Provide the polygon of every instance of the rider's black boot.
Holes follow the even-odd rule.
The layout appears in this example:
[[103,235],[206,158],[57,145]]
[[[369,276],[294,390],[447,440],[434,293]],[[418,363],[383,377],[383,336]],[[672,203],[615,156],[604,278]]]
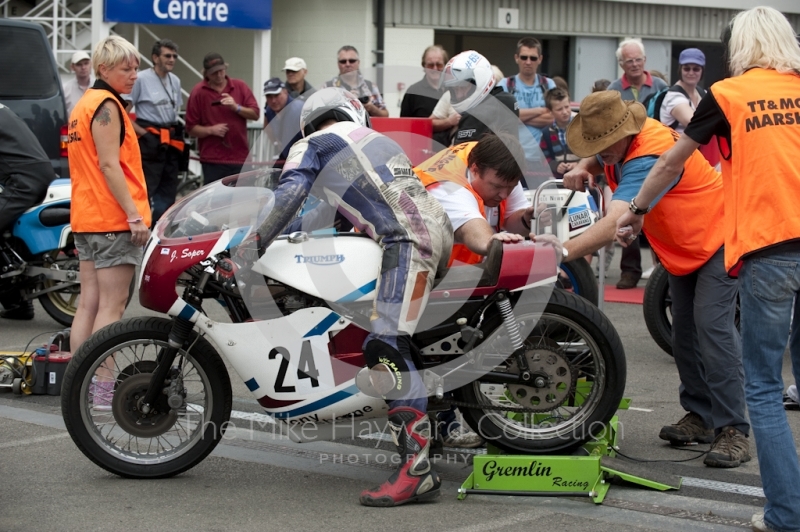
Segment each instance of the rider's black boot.
[[4,311],[0,311],[0,317],[5,319],[16,320],[32,320],[34,317],[34,308],[31,300],[16,301],[15,304],[9,303],[5,297],[0,300],[4,307]]

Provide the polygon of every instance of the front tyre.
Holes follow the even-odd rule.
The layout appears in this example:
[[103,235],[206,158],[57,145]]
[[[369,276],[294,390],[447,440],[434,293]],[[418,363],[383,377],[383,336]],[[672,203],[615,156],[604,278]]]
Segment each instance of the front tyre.
[[672,346],[672,302],[669,289],[669,275],[663,265],[657,264],[646,285],[643,301],[643,313],[646,326],[651,336],[660,348],[669,355],[673,357]]
[[[460,407],[465,419],[472,429],[493,445],[509,452],[540,454],[571,451],[601,432],[615,413],[623,396],[626,380],[626,362],[621,340],[608,318],[593,305],[571,293],[555,289],[538,321],[536,312],[515,309],[514,313],[522,330],[530,330],[525,341],[528,366],[535,376],[541,376],[547,383],[541,387],[518,384],[501,384],[488,378],[480,378],[454,391],[457,400],[481,406],[474,408]],[[519,375],[520,371],[513,356],[497,365],[484,365],[483,370]],[[489,352],[482,360],[498,360],[490,338]],[[498,352],[509,352],[501,347]]]
[[584,258],[579,258],[572,261],[561,263],[559,271],[559,275],[556,286],[565,290],[570,291],[580,296],[589,301],[594,305],[598,305],[599,295],[599,290],[598,283],[591,266]]
[[[76,283],[65,283],[57,280],[45,279],[40,288],[47,289],[64,284],[62,289],[49,291],[38,297],[40,303],[47,314],[61,325],[71,327],[78,305],[80,294],[80,285]],[[79,260],[73,247],[69,253],[63,250],[55,250],[49,253],[49,257],[44,264],[51,263],[51,268],[65,271],[79,271]]]
[[211,345],[194,331],[176,355],[170,380],[173,384],[169,394],[160,394],[147,415],[142,414],[139,402],[146,392],[160,350],[167,348],[172,321],[164,318],[150,317],[129,319],[109,325],[93,335],[80,347],[67,368],[62,385],[62,414],[68,431],[79,449],[94,463],[112,473],[129,478],[163,478],[180,474],[201,462],[214,448],[222,437],[231,413],[232,395],[229,377],[223,361]]

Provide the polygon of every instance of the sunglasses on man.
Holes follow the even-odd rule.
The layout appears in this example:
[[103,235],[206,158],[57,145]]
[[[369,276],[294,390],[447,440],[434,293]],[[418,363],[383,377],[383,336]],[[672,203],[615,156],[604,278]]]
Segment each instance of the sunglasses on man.
[[358,62],[360,60],[351,58],[349,59],[339,59],[338,62],[340,64],[345,64],[349,63],[350,64],[354,64]]
[[535,56],[522,55],[518,56],[521,61],[526,62],[530,60],[532,62],[536,62],[539,60],[539,56]]

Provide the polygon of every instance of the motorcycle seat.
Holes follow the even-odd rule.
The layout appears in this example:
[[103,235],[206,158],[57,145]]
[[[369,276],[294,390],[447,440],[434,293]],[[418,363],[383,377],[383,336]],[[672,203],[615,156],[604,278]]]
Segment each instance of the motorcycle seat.
[[473,265],[462,265],[446,268],[437,272],[433,288],[435,290],[449,290],[465,288],[490,287],[496,285],[499,278],[503,253],[503,243],[498,240],[493,240],[486,258],[482,263]]
[[39,215],[40,222],[46,227],[55,227],[61,225],[70,224],[70,207],[50,207],[42,210]]

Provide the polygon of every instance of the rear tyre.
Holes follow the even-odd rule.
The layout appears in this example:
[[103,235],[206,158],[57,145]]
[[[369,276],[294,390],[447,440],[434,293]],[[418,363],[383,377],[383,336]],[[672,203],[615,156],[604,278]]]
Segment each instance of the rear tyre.
[[[68,284],[61,281],[46,279],[42,284],[42,288],[46,289],[60,284],[65,285],[63,289],[48,292],[38,297],[40,303],[47,314],[61,325],[71,327],[78,305],[80,294],[80,283]],[[51,268],[64,271],[79,271],[79,260],[76,253],[74,257],[60,249],[49,253],[49,257],[52,261]]]
[[[531,330],[525,341],[527,359],[531,371],[544,377],[548,384],[539,388],[532,385],[500,384],[489,379],[479,379],[454,391],[460,401],[486,406],[482,408],[460,408],[469,426],[490,443],[506,451],[539,454],[572,451],[603,430],[616,411],[622,398],[626,380],[626,364],[623,346],[617,333],[607,317],[594,306],[574,294],[555,289],[538,321],[536,311],[514,310],[522,330]],[[498,365],[485,364],[486,360],[497,359],[497,353],[483,356],[483,369],[519,375],[516,363],[511,356]],[[521,407],[536,411],[520,413],[503,410],[503,406],[515,410]],[[482,347],[490,352],[495,340],[490,338]],[[504,332],[502,326],[491,335],[496,338],[498,332]]]
[[171,408],[166,394],[160,394],[148,415],[142,414],[140,402],[148,387],[159,351],[167,347],[172,321],[164,318],[149,317],[131,319],[109,325],[91,336],[79,349],[71,361],[64,376],[61,399],[62,413],[67,429],[79,449],[93,462],[107,471],[127,478],[161,478],[177,475],[200,463],[215,447],[222,437],[231,413],[232,395],[228,374],[224,363],[212,346],[193,331],[184,345],[178,352],[172,367],[178,369],[174,387],[183,398],[182,406]]
[[574,293],[589,301],[594,305],[598,305],[599,292],[598,283],[590,264],[583,258],[560,264],[560,271],[559,278],[556,284],[557,287]]
[[658,346],[669,355],[673,357],[672,346],[672,313],[671,308],[672,302],[669,290],[669,284],[668,273],[662,265],[657,264],[646,285],[643,301],[643,313],[646,326],[651,336]]

